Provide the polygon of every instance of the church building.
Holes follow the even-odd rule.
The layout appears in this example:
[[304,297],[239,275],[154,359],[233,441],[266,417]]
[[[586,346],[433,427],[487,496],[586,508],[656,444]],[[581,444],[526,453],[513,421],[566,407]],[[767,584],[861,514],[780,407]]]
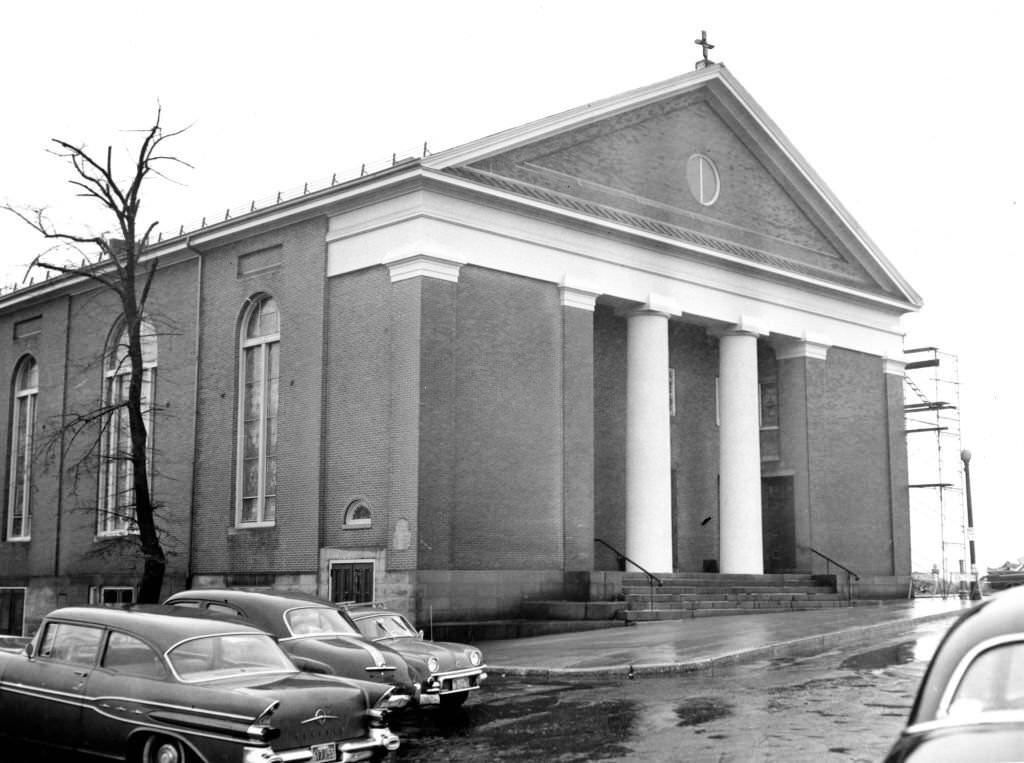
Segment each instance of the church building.
[[[766,114],[723,65],[710,63],[696,71],[290,199],[162,240],[151,251],[159,266],[147,319],[145,396],[149,402],[154,488],[170,559],[165,591],[216,584],[303,591],[335,600],[387,600],[422,621],[515,617],[524,599],[585,598],[622,569],[724,573],[826,572],[833,559],[861,576],[861,596],[905,595],[911,573],[901,318],[922,302]],[[132,535],[116,468],[103,456],[117,427],[109,424],[75,440],[52,437],[64,421],[115,396],[122,368],[113,300],[82,278],[59,277],[0,296],[0,463],[4,469],[0,566],[0,631],[21,632],[58,604],[132,601],[142,565],[113,539]]]

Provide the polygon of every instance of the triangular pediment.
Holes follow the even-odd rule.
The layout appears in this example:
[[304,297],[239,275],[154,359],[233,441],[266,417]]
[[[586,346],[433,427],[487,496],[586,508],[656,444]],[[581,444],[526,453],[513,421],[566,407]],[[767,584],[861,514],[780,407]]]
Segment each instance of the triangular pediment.
[[[719,258],[726,267],[755,267],[782,277],[790,275],[869,293],[917,306],[920,299],[891,267],[785,139],[722,66],[560,115],[444,154],[427,163],[469,181],[663,239],[677,241],[697,256]],[[696,154],[710,159],[718,175],[718,192],[712,203],[700,203],[687,176],[687,164]]]

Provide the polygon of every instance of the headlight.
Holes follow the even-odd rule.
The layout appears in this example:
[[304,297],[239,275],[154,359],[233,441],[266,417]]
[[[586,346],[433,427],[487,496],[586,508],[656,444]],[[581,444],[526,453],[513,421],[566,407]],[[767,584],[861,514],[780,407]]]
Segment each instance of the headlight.
[[482,653],[478,650],[472,650],[469,655],[470,662],[474,667],[479,666],[482,662]]
[[432,656],[427,658],[427,665],[428,669],[431,673],[435,673],[439,671],[440,665],[438,661],[435,657]]

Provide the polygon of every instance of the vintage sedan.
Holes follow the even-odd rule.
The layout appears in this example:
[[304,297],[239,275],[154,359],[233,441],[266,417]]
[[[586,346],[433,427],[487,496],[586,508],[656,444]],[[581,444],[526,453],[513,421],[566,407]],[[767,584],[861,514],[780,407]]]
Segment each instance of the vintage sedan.
[[299,669],[309,672],[322,673],[369,680],[395,686],[413,702],[427,676],[425,668],[413,667],[395,650],[367,642],[356,628],[330,604],[310,598],[231,589],[197,589],[175,593],[165,601],[166,605],[199,609],[210,616],[237,618],[264,631],[274,637]]
[[386,724],[391,689],[375,683],[301,673],[267,633],[241,624],[98,607],[70,607],[56,610],[46,617],[34,639],[20,652],[0,651],[0,735],[34,749],[39,746],[56,747],[103,758],[144,763],[282,763],[286,761],[358,761],[379,759],[398,747],[399,741]]
[[481,650],[465,644],[424,640],[422,632],[418,632],[403,614],[393,610],[375,606],[348,605],[343,609],[364,636],[380,646],[388,646],[401,654],[411,663],[418,661],[425,665],[430,674],[421,688],[420,704],[436,703],[447,709],[459,707],[465,702],[471,692],[479,688],[486,676]]
[[887,763],[920,763],[951,760],[994,761],[1022,760],[1024,748],[1024,587],[998,593],[971,608],[949,629],[936,651],[924,676],[906,726],[886,759]]

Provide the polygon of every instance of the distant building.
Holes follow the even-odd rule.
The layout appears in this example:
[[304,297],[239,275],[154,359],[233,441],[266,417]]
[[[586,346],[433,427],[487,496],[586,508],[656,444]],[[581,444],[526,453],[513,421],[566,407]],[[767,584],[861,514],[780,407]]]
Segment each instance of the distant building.
[[[903,418],[902,316],[921,302],[768,117],[722,65],[709,65],[693,73],[594,103],[431,156],[414,159],[160,242],[147,357],[156,496],[166,507],[167,542],[174,550],[166,586],[221,584],[300,589],[339,599],[385,598],[426,620],[514,616],[523,597],[580,597],[619,568],[613,547],[650,571],[825,572],[829,556],[861,574],[861,594],[905,594],[910,578],[908,483]],[[99,430],[44,455],[36,452],[65,415],[95,406],[118,388],[117,337],[112,301],[81,280],[61,277],[0,297],[0,426],[5,470],[0,582],[9,631],[58,604],[131,599],[139,568],[130,556],[97,557],[101,539],[132,531],[120,515],[119,473],[101,458],[113,442]],[[93,473],[70,474],[69,465],[91,461]]]

